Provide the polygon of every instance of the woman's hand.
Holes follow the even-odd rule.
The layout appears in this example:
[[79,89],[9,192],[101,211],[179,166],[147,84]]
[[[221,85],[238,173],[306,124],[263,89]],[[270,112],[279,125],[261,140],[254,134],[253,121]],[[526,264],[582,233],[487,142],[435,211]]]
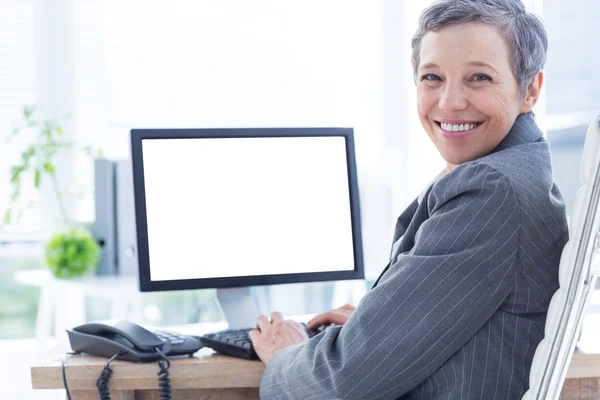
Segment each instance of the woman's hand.
[[271,321],[264,315],[260,315],[257,320],[257,328],[248,332],[255,351],[261,360],[266,364],[277,351],[289,346],[305,342],[309,339],[304,327],[300,323],[290,320],[284,320],[282,314],[274,311],[271,315]]
[[328,325],[332,324],[343,325],[347,322],[353,312],[357,308],[349,304],[343,306],[318,315],[311,319],[307,324],[307,328],[310,330],[314,330],[318,328],[323,325]]

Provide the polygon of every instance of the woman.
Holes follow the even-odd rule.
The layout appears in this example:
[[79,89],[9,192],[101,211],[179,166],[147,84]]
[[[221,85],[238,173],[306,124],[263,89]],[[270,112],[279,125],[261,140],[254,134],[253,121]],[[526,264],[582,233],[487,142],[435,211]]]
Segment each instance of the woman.
[[309,324],[309,329],[333,322],[339,325],[309,340],[299,326],[274,312],[270,320],[261,315],[251,336],[256,352],[267,365],[261,384],[262,398],[328,399],[332,398],[403,399],[519,399],[528,387],[529,372],[535,348],[543,337],[545,318],[551,296],[558,287],[558,269],[561,251],[568,238],[563,200],[552,180],[549,147],[533,120],[532,110],[542,87],[547,44],[546,33],[539,19],[526,12],[520,0],[441,0],[424,11],[412,43],[420,122],[447,163],[446,171],[398,218],[390,263],[355,310],[351,305],[317,316]]

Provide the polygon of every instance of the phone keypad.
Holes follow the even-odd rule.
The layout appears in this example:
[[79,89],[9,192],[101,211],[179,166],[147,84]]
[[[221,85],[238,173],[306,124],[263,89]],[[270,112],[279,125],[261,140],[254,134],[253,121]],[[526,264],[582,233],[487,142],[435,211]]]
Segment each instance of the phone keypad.
[[186,337],[180,334],[172,332],[164,331],[154,331],[153,333],[160,339],[164,341],[169,342],[173,345],[179,345],[184,343]]

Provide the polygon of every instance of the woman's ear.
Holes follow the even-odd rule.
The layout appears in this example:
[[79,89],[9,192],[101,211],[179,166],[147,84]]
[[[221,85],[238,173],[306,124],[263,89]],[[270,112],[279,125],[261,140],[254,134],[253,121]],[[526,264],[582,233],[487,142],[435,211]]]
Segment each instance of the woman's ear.
[[533,108],[539,98],[543,82],[544,77],[543,72],[540,71],[534,78],[528,87],[524,98],[521,105],[520,114],[530,112]]

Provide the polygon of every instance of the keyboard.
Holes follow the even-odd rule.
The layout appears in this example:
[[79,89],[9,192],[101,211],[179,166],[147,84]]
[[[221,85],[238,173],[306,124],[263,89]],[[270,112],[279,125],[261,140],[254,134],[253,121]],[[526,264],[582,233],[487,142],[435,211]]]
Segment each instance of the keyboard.
[[[259,358],[254,350],[248,333],[255,328],[243,328],[245,329],[228,330],[207,334],[199,337],[203,345],[223,354],[251,360],[258,360]],[[307,328],[305,323],[301,323],[304,327],[309,339],[324,331],[324,327],[321,327],[317,330],[312,331]]]

